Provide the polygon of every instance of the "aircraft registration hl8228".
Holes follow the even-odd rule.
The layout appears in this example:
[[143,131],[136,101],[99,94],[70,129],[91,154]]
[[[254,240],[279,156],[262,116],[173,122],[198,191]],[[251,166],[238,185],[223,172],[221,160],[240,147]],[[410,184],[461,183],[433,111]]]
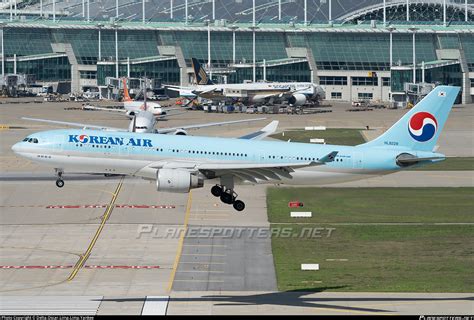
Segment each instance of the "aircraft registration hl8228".
[[216,183],[211,189],[211,193],[225,203],[233,205],[236,210],[241,211],[246,207],[235,191],[235,185],[242,183],[269,183],[303,185],[315,185],[357,180],[396,172],[412,166],[428,164],[446,159],[444,155],[433,151],[459,91],[458,87],[438,86],[388,130],[376,139],[357,146],[321,145],[302,143],[267,141],[256,141],[253,137],[258,136],[258,132],[239,138],[224,138],[185,136],[175,136],[121,132],[108,132],[93,130],[61,130],[45,131],[33,134],[13,146],[13,151],[19,155],[55,169],[58,176],[57,185],[61,188],[64,184],[62,177],[63,172],[114,174],[130,175],[155,180],[157,191],[188,193],[191,189],[203,187],[204,181],[216,179]]

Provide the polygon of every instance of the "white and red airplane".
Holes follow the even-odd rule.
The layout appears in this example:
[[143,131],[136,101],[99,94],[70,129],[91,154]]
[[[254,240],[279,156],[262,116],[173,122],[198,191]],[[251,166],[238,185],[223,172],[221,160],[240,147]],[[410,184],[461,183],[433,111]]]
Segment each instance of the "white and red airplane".
[[123,103],[124,109],[117,109],[100,107],[92,106],[85,106],[84,109],[89,110],[96,110],[105,111],[120,112],[125,113],[131,120],[135,116],[140,112],[147,111],[151,113],[156,117],[161,117],[166,116],[167,112],[173,110],[185,110],[187,107],[164,108],[159,104],[155,102],[150,102],[145,100],[141,101],[136,101],[131,98],[127,86],[127,82],[126,78],[122,78],[123,83],[124,93]]

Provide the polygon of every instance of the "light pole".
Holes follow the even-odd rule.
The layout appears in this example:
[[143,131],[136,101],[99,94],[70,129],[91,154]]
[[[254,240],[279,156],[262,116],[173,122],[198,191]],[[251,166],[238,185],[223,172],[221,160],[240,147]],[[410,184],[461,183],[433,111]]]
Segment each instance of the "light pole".
[[407,0],[406,3],[406,21],[409,21],[410,20],[409,5],[409,0]]
[[213,20],[217,19],[215,17],[215,11],[216,7],[215,4],[215,0],[212,0],[212,20]]
[[447,23],[446,21],[447,9],[446,4],[446,0],[443,0],[443,25],[445,28]]
[[415,85],[416,81],[416,37],[415,37],[417,29],[419,28],[413,27],[412,27],[408,29],[413,32],[413,38],[412,43],[413,49],[412,47],[413,53],[412,52],[413,57],[413,82]]
[[468,22],[468,0],[465,0],[465,22]]
[[172,21],[173,17],[173,0],[170,0],[170,18]]
[[234,65],[236,62],[236,32],[235,32],[238,28],[235,24],[230,27],[230,28],[232,31],[232,61]]
[[256,25],[256,5],[255,0],[253,0],[252,5],[253,22],[252,26],[255,27]]
[[208,47],[208,68],[210,77],[212,78],[211,58],[211,28],[210,30],[211,24],[211,20],[207,19],[206,21],[207,25]]
[[386,0],[383,0],[383,26],[386,27]]
[[307,26],[307,0],[304,0],[304,25]]
[[1,48],[2,68],[2,76],[6,75],[5,74],[5,61],[4,44],[4,28],[6,25],[6,23],[2,22],[0,22],[0,26],[1,44]]
[[188,0],[185,0],[185,23],[187,26],[188,22]]
[[278,0],[278,20],[281,21],[281,8],[282,10],[281,4],[281,0]]
[[389,65],[390,70],[393,64],[393,31],[397,28],[390,26],[386,29],[388,30],[390,35],[389,46]]
[[87,0],[87,19],[86,19],[88,23],[90,20],[90,0]]
[[101,61],[101,29],[104,25],[100,23],[98,25],[97,23],[98,31],[98,61]]
[[119,25],[115,23],[114,22],[113,26],[115,30],[115,51],[116,69],[115,67],[116,75],[117,80],[119,77],[119,64],[118,47],[118,31]]
[[258,27],[257,26],[253,26],[249,28],[252,30],[253,39],[252,44],[253,63],[253,81],[255,84],[256,80],[256,29],[258,29]]
[[333,1],[329,0],[328,5],[329,3],[329,10],[328,8],[329,12],[328,16],[329,18],[329,24],[333,23],[332,22],[332,2]]

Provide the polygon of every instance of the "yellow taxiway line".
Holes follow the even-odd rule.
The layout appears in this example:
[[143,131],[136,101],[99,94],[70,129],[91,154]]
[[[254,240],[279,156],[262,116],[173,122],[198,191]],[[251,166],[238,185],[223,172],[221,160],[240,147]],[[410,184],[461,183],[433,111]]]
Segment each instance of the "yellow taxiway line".
[[77,273],[83,266],[88,258],[104,227],[107,220],[108,220],[115,205],[115,202],[122,187],[124,178],[122,177],[117,187],[109,204],[106,209],[104,214],[102,217],[101,223],[90,243],[86,251],[81,255],[79,260],[75,265],[72,272],[67,280],[69,281],[73,280]]
[[188,198],[187,205],[183,227],[183,232],[181,232],[180,237],[178,244],[178,248],[173,267],[170,277],[168,285],[168,292],[171,292],[176,273],[179,263],[182,252],[184,242],[184,238],[187,231],[188,223],[190,215],[192,199],[192,189],[189,193]]

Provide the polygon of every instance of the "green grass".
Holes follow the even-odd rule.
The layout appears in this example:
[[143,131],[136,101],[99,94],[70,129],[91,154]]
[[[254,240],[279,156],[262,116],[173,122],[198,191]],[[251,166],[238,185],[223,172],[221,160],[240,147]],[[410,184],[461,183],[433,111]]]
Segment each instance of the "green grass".
[[[331,236],[313,239],[272,238],[272,248],[276,269],[278,287],[280,291],[297,290],[320,291],[326,288],[330,291],[385,292],[473,292],[474,288],[473,266],[474,262],[474,226],[334,226]],[[320,263],[320,270],[315,272],[300,270],[300,263]],[[295,231],[312,226],[293,226]],[[347,261],[326,261],[326,259],[347,259]]]
[[304,211],[310,211],[314,213],[312,218],[305,218],[303,222],[326,223],[334,223],[349,222],[353,223],[374,222],[427,222],[431,223],[440,222],[474,222],[474,188],[269,188],[267,192],[267,204],[270,223],[277,223],[295,222],[294,218],[289,217],[288,201],[300,201],[304,203]]
[[284,135],[281,133],[270,136],[273,138],[288,141],[290,138],[292,142],[302,142],[309,143],[311,138],[320,138],[325,139],[326,144],[345,145],[349,145],[351,146],[361,144],[365,142],[363,137],[360,132],[360,129],[329,129],[321,131],[307,131],[303,130],[285,131]]
[[[292,234],[302,234],[304,228],[325,227],[335,228],[329,238],[324,230],[321,238],[272,237],[272,247],[279,290],[342,291],[429,292],[474,292],[473,266],[474,262],[474,225],[432,225],[437,222],[474,222],[474,216],[471,212],[474,205],[474,188],[346,188],[269,188],[267,198],[268,214],[272,227],[292,228]],[[314,218],[288,219],[290,209],[286,206],[289,200],[299,200],[305,203],[304,211],[312,211]],[[320,263],[320,272],[300,271],[300,263]],[[407,222],[430,223],[423,225],[367,225],[374,222],[391,223]],[[326,259],[347,259],[347,261],[326,261]],[[356,226],[349,223],[361,223]]]
[[455,157],[453,158],[446,158],[446,160],[433,164],[415,168],[410,170],[423,171],[474,171],[474,157]]

